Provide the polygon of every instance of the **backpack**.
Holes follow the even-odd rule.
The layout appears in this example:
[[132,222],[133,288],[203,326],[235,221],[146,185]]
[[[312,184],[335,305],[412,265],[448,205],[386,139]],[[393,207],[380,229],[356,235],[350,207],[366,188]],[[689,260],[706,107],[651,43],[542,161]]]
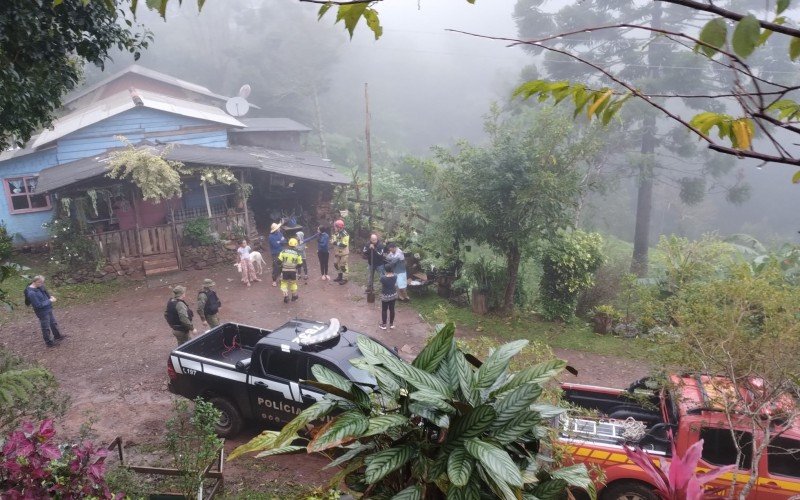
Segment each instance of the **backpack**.
[[23,293],[24,293],[24,301],[26,306],[30,307],[32,304],[28,295],[28,290],[29,286],[26,286]]

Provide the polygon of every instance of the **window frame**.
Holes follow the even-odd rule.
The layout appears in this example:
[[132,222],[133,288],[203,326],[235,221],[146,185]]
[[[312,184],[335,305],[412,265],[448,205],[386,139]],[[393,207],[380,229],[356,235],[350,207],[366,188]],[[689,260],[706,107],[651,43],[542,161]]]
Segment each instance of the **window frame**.
[[261,374],[262,375],[259,376],[287,382],[297,382],[297,379],[289,379],[282,376],[267,372],[266,367],[271,362],[271,358],[276,354],[283,356],[284,355],[288,355],[294,365],[293,368],[296,376],[298,369],[298,365],[299,359],[293,351],[286,352],[279,348],[271,346],[264,349],[261,354],[259,361]]
[[[23,175],[11,176],[3,178],[3,187],[8,206],[8,213],[11,215],[48,211],[52,209],[51,198],[49,194],[43,193],[32,193],[27,191],[28,183],[32,178],[38,182],[38,174],[28,175]],[[12,193],[11,186],[11,181],[21,180],[23,185],[26,189],[26,193]],[[14,198],[26,198],[29,208],[21,209],[15,209],[13,204]],[[42,207],[32,207],[31,196],[42,196],[46,202],[46,206]]]
[[[746,468],[743,464],[735,463],[720,463],[714,462],[708,459],[705,454],[701,454],[701,460],[713,466],[720,467],[731,465],[735,465],[738,471],[753,471],[753,461],[752,450],[748,453],[743,453],[742,459],[748,461]],[[727,437],[730,437],[731,430],[725,427],[709,426],[702,426],[698,433],[698,439],[705,439],[703,435],[703,431],[719,432]],[[744,430],[734,430],[737,442],[741,444],[744,437],[749,436],[751,446],[754,438],[753,437],[751,432]]]
[[[773,447],[775,442],[782,440],[788,441],[792,441],[798,444],[798,448],[800,448],[800,439],[789,437],[784,437],[780,436],[772,440],[772,441],[767,447],[765,455],[766,455],[767,466],[766,469],[770,476],[775,476],[792,480],[796,480],[800,479],[800,472],[796,475],[788,475],[782,472],[777,472],[772,470],[770,458],[775,456],[775,454],[771,454],[770,452]],[[796,453],[792,453],[793,456]]]

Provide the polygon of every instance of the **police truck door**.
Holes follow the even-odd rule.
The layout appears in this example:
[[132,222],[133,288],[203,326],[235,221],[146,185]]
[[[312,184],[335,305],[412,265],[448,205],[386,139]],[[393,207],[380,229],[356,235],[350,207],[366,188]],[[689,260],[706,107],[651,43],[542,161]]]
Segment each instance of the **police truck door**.
[[252,409],[261,424],[273,428],[279,428],[299,414],[305,406],[300,391],[298,379],[306,375],[306,366],[299,367],[302,353],[292,352],[288,347],[268,346],[261,353],[258,360],[258,366],[253,369],[248,377],[248,383]]

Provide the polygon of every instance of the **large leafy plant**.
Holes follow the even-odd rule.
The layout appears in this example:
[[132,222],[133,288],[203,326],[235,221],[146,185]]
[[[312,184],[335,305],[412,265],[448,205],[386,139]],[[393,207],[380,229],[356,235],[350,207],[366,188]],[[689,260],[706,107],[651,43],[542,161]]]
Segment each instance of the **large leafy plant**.
[[[449,323],[440,328],[412,363],[405,362],[378,343],[364,336],[359,337],[358,345],[364,357],[353,361],[356,367],[368,372],[375,378],[378,390],[372,393],[320,365],[311,367],[316,380],[306,382],[328,392],[324,398],[302,412],[280,431],[267,431],[233,451],[231,459],[248,452],[259,452],[258,457],[287,453],[332,453],[338,457],[326,467],[343,467],[333,480],[337,485],[342,479],[352,490],[363,493],[364,498],[421,499],[535,498],[542,499],[559,498],[570,485],[593,491],[587,470],[581,465],[552,470],[547,469],[543,443],[549,438],[548,420],[562,412],[560,408],[540,402],[543,384],[567,366],[563,360],[550,360],[513,373],[509,371],[510,360],[526,346],[527,340],[519,340],[500,346],[482,363],[459,349],[454,341],[454,325]],[[324,419],[324,424],[301,437],[298,432]]]

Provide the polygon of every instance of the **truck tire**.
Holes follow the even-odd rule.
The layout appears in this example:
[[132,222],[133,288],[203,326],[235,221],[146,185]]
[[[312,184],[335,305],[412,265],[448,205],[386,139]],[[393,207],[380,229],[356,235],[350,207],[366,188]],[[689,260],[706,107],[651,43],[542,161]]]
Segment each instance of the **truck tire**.
[[241,431],[243,424],[243,420],[238,408],[227,399],[220,397],[215,397],[208,400],[222,413],[215,427],[216,432],[219,437],[228,438],[234,437]]
[[602,500],[658,500],[659,497],[653,488],[644,483],[636,481],[621,481],[612,484],[606,488],[601,496]]

